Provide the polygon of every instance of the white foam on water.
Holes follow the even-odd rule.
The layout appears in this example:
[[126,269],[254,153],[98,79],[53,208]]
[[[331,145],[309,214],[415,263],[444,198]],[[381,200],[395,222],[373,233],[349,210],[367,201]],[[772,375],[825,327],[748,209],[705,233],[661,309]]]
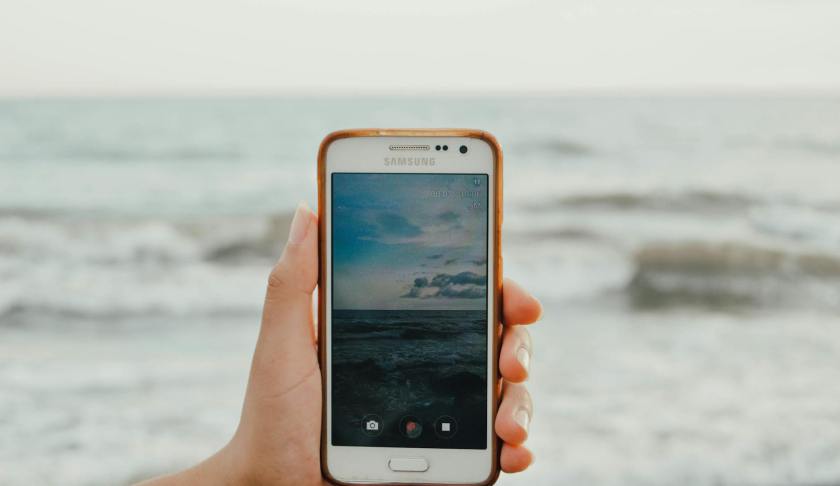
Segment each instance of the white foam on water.
[[[260,305],[262,289],[268,273],[272,256],[279,253],[282,243],[271,240],[271,224],[266,217],[229,219],[219,218],[187,224],[163,220],[121,220],[26,218],[0,216],[0,267],[5,283],[0,291],[0,314],[28,312],[41,312],[54,315],[79,315],[114,318],[124,315],[149,314],[212,314],[218,312],[252,311]],[[217,253],[227,248],[243,248],[254,257],[229,264],[214,259]]]
[[[4,442],[26,446],[0,448],[0,484],[123,484],[162,473],[200,459],[222,446],[235,428],[259,320],[257,314],[248,319],[227,319],[203,322],[180,318],[169,320],[143,319],[144,325],[154,332],[119,332],[77,328],[76,332],[57,332],[43,326],[27,329],[6,330],[0,343],[0,388],[9,392],[0,395]],[[41,344],[36,349],[28,346],[33,338]]]
[[723,314],[678,312],[634,315],[608,305],[593,313],[590,308],[567,306],[549,308],[546,314],[554,318],[532,329],[535,343],[531,389],[536,405],[529,444],[538,453],[534,468],[520,475],[505,478],[503,484],[580,484],[633,485],[774,484],[781,480],[791,484],[830,484],[840,473],[835,453],[840,447],[840,437],[835,426],[840,417],[835,404],[840,398],[838,373],[840,338],[823,314],[779,313],[735,317]]

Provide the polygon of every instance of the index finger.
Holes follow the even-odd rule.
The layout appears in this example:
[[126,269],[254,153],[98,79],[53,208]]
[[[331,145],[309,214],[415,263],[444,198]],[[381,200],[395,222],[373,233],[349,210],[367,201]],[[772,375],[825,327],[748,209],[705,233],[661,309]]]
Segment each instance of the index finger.
[[538,299],[520,287],[516,282],[506,277],[503,282],[502,292],[503,316],[504,325],[513,325],[530,324],[536,322],[542,316],[542,306]]

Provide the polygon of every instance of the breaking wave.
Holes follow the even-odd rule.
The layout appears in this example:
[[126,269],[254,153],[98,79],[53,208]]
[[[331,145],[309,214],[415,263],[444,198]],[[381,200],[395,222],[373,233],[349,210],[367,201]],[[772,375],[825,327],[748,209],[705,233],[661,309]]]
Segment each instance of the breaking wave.
[[759,202],[745,195],[721,192],[703,191],[690,191],[683,193],[648,193],[626,192],[611,192],[596,194],[569,195],[530,205],[529,208],[537,210],[551,210],[565,208],[597,208],[617,210],[656,210],[701,212],[720,211],[743,211],[751,205]]
[[202,218],[193,220],[103,219],[72,218],[48,214],[8,213],[0,218],[0,324],[14,324],[38,317],[111,320],[141,315],[225,315],[258,311],[270,265],[280,254],[290,218],[288,214],[247,217]]
[[694,304],[721,307],[748,305],[762,307],[782,305],[798,307],[803,306],[840,307],[840,257],[830,254],[798,252],[743,243],[676,242],[647,244],[634,254],[636,269],[626,289],[633,303],[641,307],[655,307],[679,304]]

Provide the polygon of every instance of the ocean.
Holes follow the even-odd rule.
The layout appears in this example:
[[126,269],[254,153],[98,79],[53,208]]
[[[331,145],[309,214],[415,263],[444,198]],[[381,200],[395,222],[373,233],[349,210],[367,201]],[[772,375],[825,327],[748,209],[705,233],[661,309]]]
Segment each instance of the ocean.
[[[487,442],[486,423],[487,389],[487,313],[483,310],[333,310],[333,388],[333,445],[391,447],[416,447],[485,449]],[[413,438],[404,437],[401,421],[406,416],[414,417],[421,426],[421,436]],[[375,415],[382,424],[382,430],[369,438],[360,432],[365,417]],[[452,437],[441,437],[439,433],[432,434],[440,417],[451,419],[457,429]]]
[[536,404],[530,440],[537,462],[526,473],[501,478],[504,485],[704,485],[837,484],[840,473],[840,99],[827,97],[703,97],[414,98],[72,99],[0,100],[0,484],[104,485],[126,483],[192,464],[225,444],[239,417],[269,267],[281,251],[291,211],[299,199],[315,205],[315,156],[320,139],[331,130],[350,127],[476,127],[495,133],[505,150],[504,271],[544,300],[544,320],[532,328],[535,349],[530,387]]

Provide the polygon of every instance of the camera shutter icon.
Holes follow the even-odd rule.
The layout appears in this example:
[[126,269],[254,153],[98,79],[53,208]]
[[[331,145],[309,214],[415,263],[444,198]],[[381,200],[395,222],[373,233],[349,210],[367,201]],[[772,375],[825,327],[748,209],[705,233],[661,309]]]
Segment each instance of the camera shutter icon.
[[370,414],[362,418],[361,425],[361,429],[364,434],[368,436],[373,437],[380,435],[382,431],[382,420],[379,416],[374,414]]

